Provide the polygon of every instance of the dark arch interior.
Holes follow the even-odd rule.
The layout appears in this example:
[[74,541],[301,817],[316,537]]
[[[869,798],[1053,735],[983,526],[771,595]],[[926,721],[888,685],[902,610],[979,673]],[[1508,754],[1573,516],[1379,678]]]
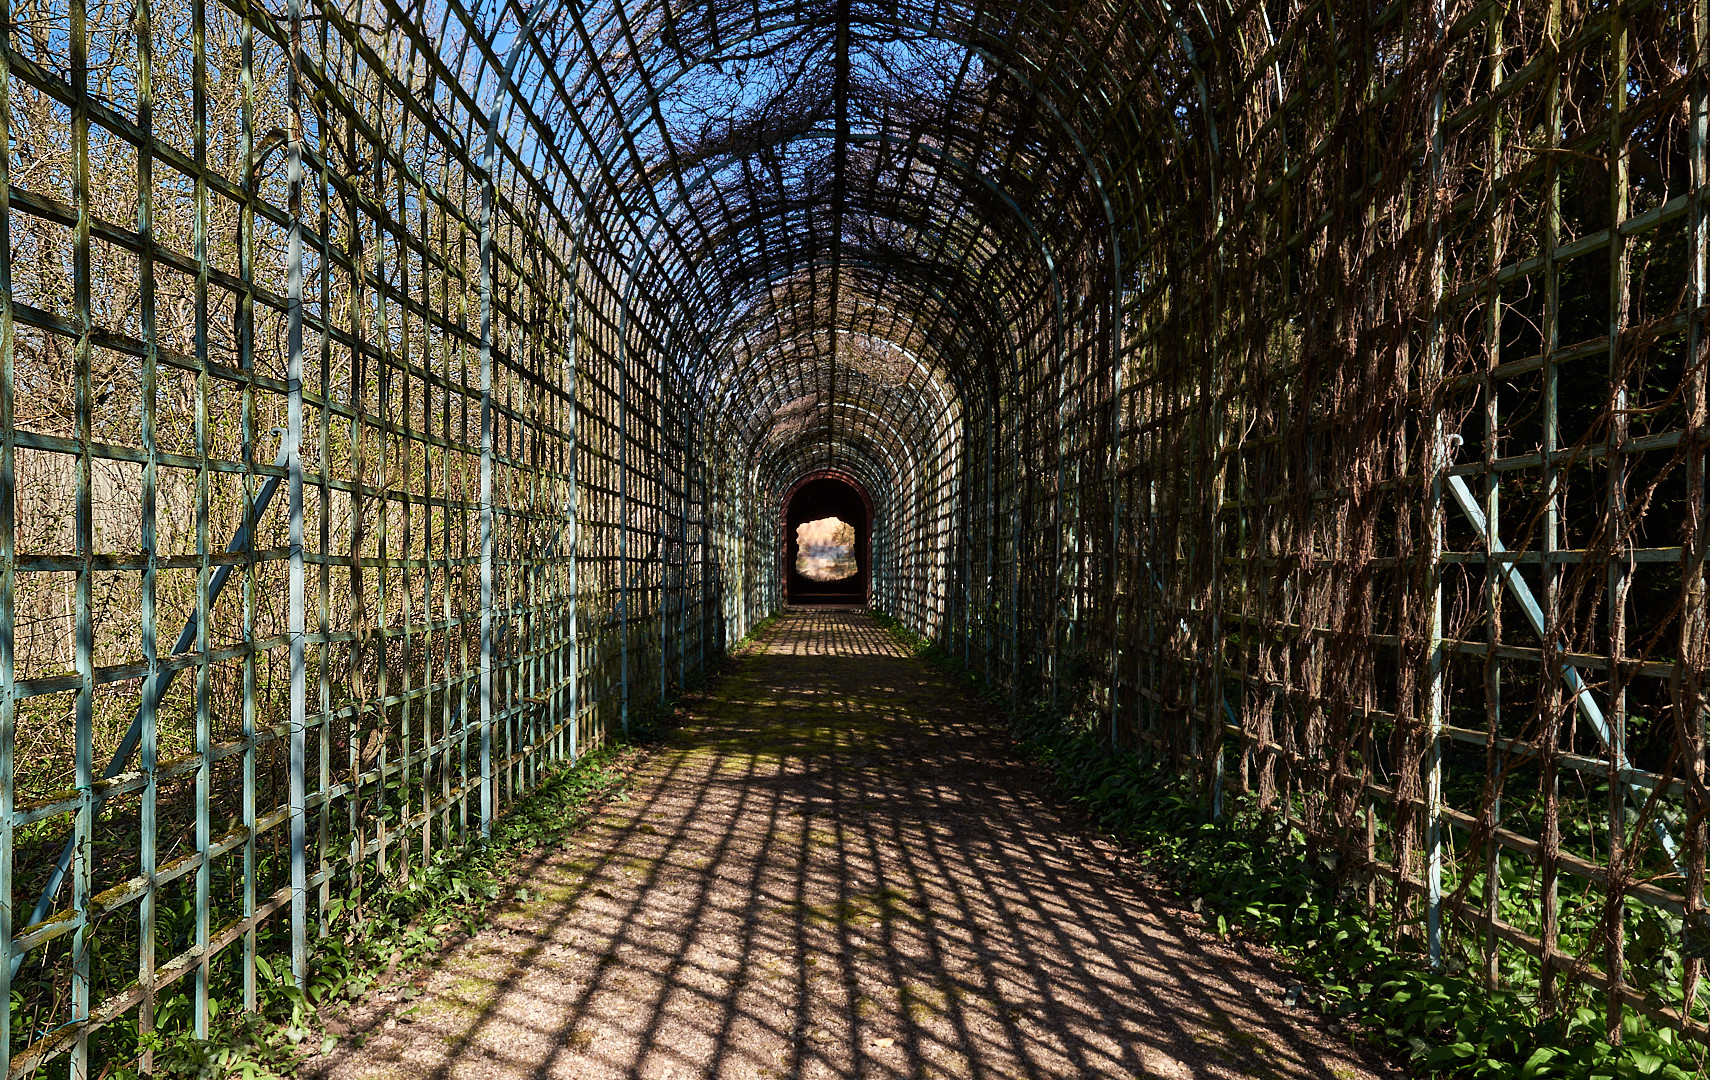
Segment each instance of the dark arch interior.
[[[840,605],[865,603],[869,597],[870,567],[871,513],[867,497],[852,484],[838,477],[824,476],[803,482],[787,495],[784,510],[784,573],[786,580],[786,603],[802,605],[825,604]],[[803,576],[797,569],[798,546],[797,526],[826,517],[836,517],[852,526],[855,533],[856,574],[838,581],[817,581]]]

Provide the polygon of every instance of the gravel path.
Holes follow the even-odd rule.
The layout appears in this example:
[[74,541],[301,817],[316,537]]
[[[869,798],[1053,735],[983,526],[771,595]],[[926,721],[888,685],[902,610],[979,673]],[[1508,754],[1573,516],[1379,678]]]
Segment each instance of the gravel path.
[[590,828],[535,863],[496,925],[454,949],[404,991],[387,993],[333,1025],[351,1034],[310,1071],[326,1078],[1050,1077],[1363,1078],[1384,1074],[1307,1011],[1283,1007],[1287,976],[1256,949],[1229,945],[1199,930],[1192,913],[1086,834],[1054,804],[1038,769],[1019,762],[991,720],[861,613],[790,612],[744,655],[648,763],[629,801],[612,805]]

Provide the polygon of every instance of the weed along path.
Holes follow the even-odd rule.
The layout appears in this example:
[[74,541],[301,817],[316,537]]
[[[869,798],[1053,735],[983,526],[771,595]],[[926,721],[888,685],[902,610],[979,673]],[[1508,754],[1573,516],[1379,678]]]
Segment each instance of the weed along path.
[[862,613],[791,612],[772,625],[651,757],[631,794],[533,866],[494,925],[450,951],[406,989],[348,1016],[349,1033],[309,1071],[332,1080],[379,1078],[1143,1077],[1368,1078],[1370,1066],[1315,1015],[1283,1005],[1287,977],[1254,950],[1231,946],[1191,926],[1191,914],[1094,841],[1056,808],[1040,770],[1017,760],[996,724]]

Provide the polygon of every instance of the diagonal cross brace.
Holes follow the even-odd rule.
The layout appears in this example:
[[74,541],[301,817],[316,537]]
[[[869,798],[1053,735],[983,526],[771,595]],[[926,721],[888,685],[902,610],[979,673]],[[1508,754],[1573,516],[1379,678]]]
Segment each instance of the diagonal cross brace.
[[[154,708],[164,699],[178,668],[160,670],[144,689],[142,702],[103,775],[103,779],[112,779],[124,771],[140,743],[144,708],[151,697]],[[26,926],[41,922],[51,913],[54,898],[72,862],[77,840],[75,836],[68,839],[51,872]],[[280,476],[269,476],[264,482],[247,516],[225,549],[227,553],[245,552],[249,547],[251,533],[266,511],[280,483]],[[234,569],[232,564],[218,566],[212,575],[207,588],[207,609],[212,610]],[[192,612],[168,656],[176,656],[189,651],[197,637],[199,615]],[[16,978],[29,952],[20,950],[11,957],[11,976]],[[283,468],[287,454],[282,447],[275,460],[274,468]],[[96,796],[91,817],[100,815],[102,799]]]
[[[74,855],[76,839],[72,836],[63,848],[35,905],[27,926],[42,922],[51,913],[54,899],[68,871]],[[269,476],[259,491],[247,520],[239,527],[226,549],[229,554],[247,550],[250,535],[267,510],[279,486],[281,477]],[[123,772],[140,744],[142,719],[141,705],[103,775],[104,779],[111,779]],[[169,655],[176,656],[188,652],[194,643],[198,625],[198,614],[191,613]],[[216,568],[208,587],[208,608],[212,609],[234,569],[230,563]],[[151,695],[158,708],[178,670],[168,669],[159,673],[155,682],[145,689],[145,695]],[[545,563],[556,551],[565,526],[561,523],[544,548],[544,558],[533,570],[537,575]],[[12,978],[16,978],[29,953],[20,950],[11,957]],[[456,724],[461,718],[462,700],[453,703],[450,722]],[[275,468],[283,467],[284,455],[282,450],[275,462]],[[97,796],[94,813],[99,814],[103,801]]]
[[[1512,562],[1504,560],[1496,563],[1501,579],[1521,607],[1529,623],[1549,653],[1558,658],[1563,679],[1574,694],[1578,709],[1606,751],[1612,752],[1618,773],[1631,770],[1623,745],[1611,728],[1585,681],[1573,666],[1561,658],[1564,649],[1546,637],[1543,612],[1529,586]],[[1491,534],[1486,517],[1463,477],[1451,474],[1448,478],[1451,493],[1480,538],[1488,541],[1491,552],[1502,553],[1507,550],[1496,536]],[[1651,825],[1664,851],[1677,870],[1681,869],[1679,848],[1660,815]],[[1649,790],[1630,780],[1626,784],[1628,798],[1642,807]]]

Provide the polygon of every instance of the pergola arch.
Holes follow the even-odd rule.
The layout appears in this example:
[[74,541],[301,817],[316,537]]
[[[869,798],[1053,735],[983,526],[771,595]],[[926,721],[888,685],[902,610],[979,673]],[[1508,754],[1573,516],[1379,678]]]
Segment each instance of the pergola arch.
[[[1275,2],[902,0],[203,0],[181,5],[12,0],[0,50],[0,441],[0,991],[30,1018],[0,1029],[0,1068],[17,1075],[64,1056],[78,1076],[121,1064],[103,1049],[185,986],[188,1031],[207,1034],[215,1001],[254,1007],[267,970],[305,982],[342,903],[477,840],[555,765],[646,718],[781,605],[782,505],[805,477],[842,475],[870,496],[872,602],[1001,693],[1014,713],[1053,718],[1149,761],[1214,817],[1234,798],[1324,855],[1429,964],[1531,973],[1552,1016],[1597,998],[1611,1039],[1634,1012],[1704,1037],[1703,950],[1686,945],[1705,909],[1706,383],[1710,287],[1710,9],[1705,0]],[[156,950],[169,890],[191,901],[190,927]],[[1561,881],[1606,931],[1600,939],[1561,919]]]

